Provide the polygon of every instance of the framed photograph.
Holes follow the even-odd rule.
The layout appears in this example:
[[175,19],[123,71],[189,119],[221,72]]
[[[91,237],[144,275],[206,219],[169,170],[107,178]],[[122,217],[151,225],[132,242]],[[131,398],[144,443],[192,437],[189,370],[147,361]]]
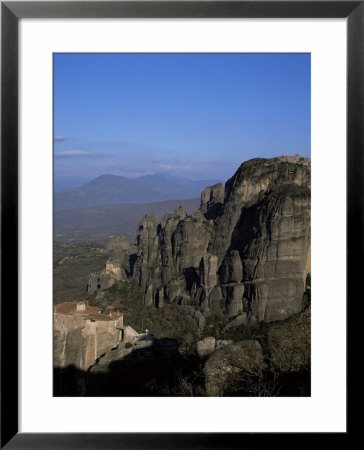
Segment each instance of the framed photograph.
[[353,259],[354,249],[362,256],[363,44],[364,7],[362,2],[187,1],[81,2],[9,2],[1,2],[2,63],[1,164],[2,176],[1,445],[10,448],[164,448],[226,448],[260,446],[284,438],[287,444],[330,433],[340,440],[348,438],[347,383],[347,301],[357,290],[363,266]]

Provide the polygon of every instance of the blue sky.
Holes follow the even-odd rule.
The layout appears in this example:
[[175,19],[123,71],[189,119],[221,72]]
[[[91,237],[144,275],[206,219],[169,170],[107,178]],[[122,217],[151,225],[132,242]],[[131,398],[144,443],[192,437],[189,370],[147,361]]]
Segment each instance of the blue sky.
[[162,171],[192,179],[215,179],[224,181],[232,175],[243,161],[256,157],[272,157],[284,154],[297,154],[310,157],[311,84],[310,54],[54,54],[54,178],[56,190],[78,186],[100,175],[107,173],[133,178]]

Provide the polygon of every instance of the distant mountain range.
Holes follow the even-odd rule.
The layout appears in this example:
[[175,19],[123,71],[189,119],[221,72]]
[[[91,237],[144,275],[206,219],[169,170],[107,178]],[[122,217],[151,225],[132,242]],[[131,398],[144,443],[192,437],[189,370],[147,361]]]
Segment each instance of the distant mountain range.
[[192,198],[194,199],[170,200],[164,202],[143,204],[131,204],[105,205],[75,210],[62,210],[54,212],[54,240],[62,242],[91,241],[103,241],[117,235],[124,235],[133,243],[135,240],[135,235],[139,221],[148,213],[156,212],[160,219],[167,213],[174,212],[179,206],[183,206],[189,215],[200,207],[200,198]]
[[220,180],[190,180],[186,178],[162,173],[158,173],[153,175],[147,175],[134,179],[129,179],[121,176],[111,175],[103,175],[77,188],[69,190],[54,193],[54,211],[86,208],[103,205],[112,205],[124,203],[131,204],[142,204],[160,202],[170,200],[189,199],[199,197],[202,191],[208,186],[216,184]]

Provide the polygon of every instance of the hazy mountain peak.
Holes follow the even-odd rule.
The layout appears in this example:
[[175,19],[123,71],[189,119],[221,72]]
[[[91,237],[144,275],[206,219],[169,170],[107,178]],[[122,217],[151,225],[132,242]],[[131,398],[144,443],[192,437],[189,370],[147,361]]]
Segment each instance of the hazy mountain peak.
[[150,175],[145,175],[134,179],[130,179],[120,175],[104,174],[77,188],[65,191],[57,192],[54,195],[54,210],[87,208],[93,206],[117,204],[123,203],[134,204],[161,202],[169,200],[187,199],[199,197],[202,190],[209,185],[214,184],[219,180],[190,180],[181,176],[175,176],[165,172],[157,172],[156,174]]

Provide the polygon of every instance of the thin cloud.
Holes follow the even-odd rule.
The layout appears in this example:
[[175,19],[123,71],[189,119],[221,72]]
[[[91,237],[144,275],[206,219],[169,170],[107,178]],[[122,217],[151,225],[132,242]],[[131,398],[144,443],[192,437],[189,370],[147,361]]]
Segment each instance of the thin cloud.
[[202,169],[198,167],[194,166],[184,165],[162,164],[160,164],[159,167],[159,169],[166,171],[177,171],[196,172],[201,172]]
[[92,153],[80,150],[68,150],[60,152],[54,154],[55,158],[65,158],[72,157],[87,156],[91,156],[92,154]]
[[132,174],[128,173],[129,177],[134,178],[149,175],[154,175],[155,173],[155,171],[142,171],[138,172],[133,172]]
[[54,141],[57,142],[62,142],[67,140],[68,138],[65,136],[59,135],[55,135],[54,137]]
[[216,168],[225,169],[234,166],[234,163],[227,161],[208,160],[198,159],[191,159],[189,160],[185,159],[175,158],[171,161],[162,161],[157,164],[158,170],[169,171],[174,172],[201,173],[211,170],[216,170]]
[[62,158],[83,157],[87,157],[91,158],[93,157],[100,158],[108,158],[114,155],[99,153],[94,153],[81,150],[65,150],[67,151],[58,152],[54,154],[55,159],[56,158]]

